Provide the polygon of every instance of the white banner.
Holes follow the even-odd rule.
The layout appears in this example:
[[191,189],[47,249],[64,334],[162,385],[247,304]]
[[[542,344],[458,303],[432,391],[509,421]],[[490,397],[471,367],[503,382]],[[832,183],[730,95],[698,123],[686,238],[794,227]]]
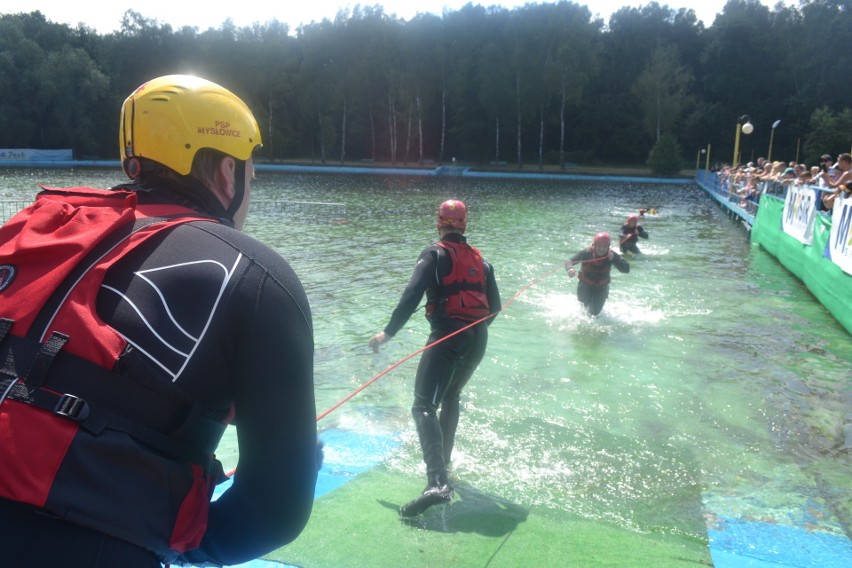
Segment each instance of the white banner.
[[45,150],[37,149],[6,149],[0,148],[0,162],[5,161],[68,161],[73,160],[73,153],[72,149]]
[[832,212],[832,223],[829,241],[828,245],[832,261],[848,274],[852,275],[852,197],[843,198],[839,196],[835,200]]
[[782,220],[783,231],[804,244],[812,246],[813,238],[813,231],[816,212],[816,202],[819,192],[808,186],[796,185],[792,184],[788,186]]

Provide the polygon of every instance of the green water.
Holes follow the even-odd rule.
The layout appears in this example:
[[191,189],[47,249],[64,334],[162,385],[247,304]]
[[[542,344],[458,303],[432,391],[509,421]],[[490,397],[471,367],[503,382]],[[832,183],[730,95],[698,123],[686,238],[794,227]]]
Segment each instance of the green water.
[[[493,263],[504,303],[515,298],[491,326],[488,354],[464,393],[453,475],[483,490],[520,504],[563,511],[633,529],[706,537],[705,524],[716,514],[799,525],[842,534],[852,528],[852,486],[850,386],[852,355],[850,336],[795,278],[758,247],[750,245],[745,227],[729,219],[697,186],[388,177],[258,173],[253,198],[343,203],[345,214],[322,204],[307,207],[297,214],[285,214],[254,206],[245,230],[281,252],[300,274],[312,305],[315,329],[317,411],[323,412],[394,363],[424,346],[428,327],[421,310],[377,356],[366,347],[370,335],[383,328],[408,279],[419,251],[434,240],[435,207],[446,198],[462,198],[470,208],[468,238]],[[393,370],[319,423],[321,429],[336,427],[398,437],[403,445],[387,462],[390,470],[416,474],[423,470],[409,412],[416,357]],[[614,273],[610,297],[600,318],[585,317],[575,298],[576,281],[554,267],[588,244],[593,234],[604,229],[615,235],[626,216],[644,206],[659,209],[643,223],[652,238],[639,244],[644,254],[630,260],[630,274]],[[87,182],[104,187],[122,180],[114,172],[0,170],[0,199],[30,198],[36,182],[59,185]],[[227,467],[236,466],[236,438],[230,430],[219,452]]]

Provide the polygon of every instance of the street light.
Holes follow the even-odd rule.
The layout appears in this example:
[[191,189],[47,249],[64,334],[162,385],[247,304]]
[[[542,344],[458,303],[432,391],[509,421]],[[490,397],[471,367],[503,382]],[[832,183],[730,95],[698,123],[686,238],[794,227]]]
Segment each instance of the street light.
[[781,121],[779,119],[774,122],[771,126],[771,132],[768,152],[767,157],[767,161],[771,163],[771,155],[775,129],[779,126]]
[[696,158],[696,167],[695,165],[696,172],[700,167],[700,156],[706,153],[706,149],[702,148],[698,150]]
[[752,134],[754,128],[750,121],[748,115],[743,115],[738,119],[735,134],[735,141],[734,154],[732,162],[732,167],[735,168],[738,164],[740,137],[740,132],[746,135]]

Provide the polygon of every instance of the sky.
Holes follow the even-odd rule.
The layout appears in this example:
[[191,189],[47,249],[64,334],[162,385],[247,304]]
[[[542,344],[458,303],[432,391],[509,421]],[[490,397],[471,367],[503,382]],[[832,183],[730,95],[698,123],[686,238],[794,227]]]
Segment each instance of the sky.
[[[457,11],[467,3],[502,6],[509,9],[533,2],[529,0],[389,0],[350,2],[343,0],[290,0],[285,2],[272,0],[252,1],[242,4],[233,1],[209,0],[202,3],[183,0],[147,0],[143,3],[125,4],[116,1],[88,0],[77,2],[66,0],[0,0],[0,10],[2,14],[39,11],[51,22],[68,24],[73,27],[82,23],[102,34],[119,30],[122,15],[131,8],[145,17],[178,29],[184,26],[196,27],[201,31],[211,28],[219,28],[229,17],[238,28],[275,19],[288,25],[292,31],[304,24],[334,18],[341,8],[352,8],[359,4],[363,6],[382,5],[385,12],[409,20],[418,13],[431,13],[440,15],[444,10]],[[659,5],[666,5],[673,9],[691,8],[706,26],[711,26],[717,14],[724,6],[727,0],[658,0]],[[587,5],[592,13],[606,21],[612,13],[623,7],[638,7],[648,4],[648,1],[615,0],[573,0],[579,4]],[[760,0],[771,8],[777,0]]]

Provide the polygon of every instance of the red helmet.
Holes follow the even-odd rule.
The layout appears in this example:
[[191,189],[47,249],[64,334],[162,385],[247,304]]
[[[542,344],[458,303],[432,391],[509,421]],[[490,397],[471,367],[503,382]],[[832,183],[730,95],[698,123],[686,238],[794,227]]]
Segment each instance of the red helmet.
[[633,221],[637,221],[638,223],[639,216],[636,214],[630,214],[629,216],[628,214],[627,221],[629,222]]
[[593,241],[593,245],[600,243],[604,243],[607,245],[611,245],[611,238],[609,234],[605,232],[598,232],[594,237]]
[[438,213],[437,224],[437,228],[452,228],[462,230],[466,230],[467,216],[467,209],[465,204],[459,200],[447,200],[440,205]]

